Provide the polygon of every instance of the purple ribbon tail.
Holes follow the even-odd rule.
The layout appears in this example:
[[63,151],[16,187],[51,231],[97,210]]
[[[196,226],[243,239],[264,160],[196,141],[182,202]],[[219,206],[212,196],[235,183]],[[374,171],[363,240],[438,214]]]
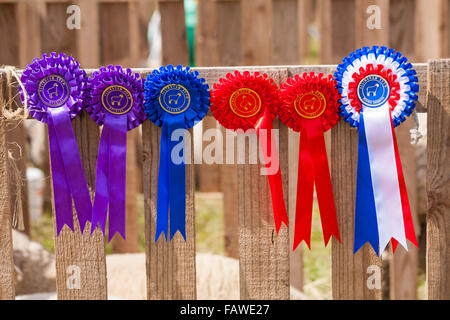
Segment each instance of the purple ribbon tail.
[[73,129],[69,115],[69,108],[65,105],[61,107],[52,109],[50,112],[53,124],[57,138],[58,144],[63,165],[65,169],[66,178],[71,192],[77,215],[81,231],[83,234],[86,223],[91,220],[92,214],[92,204],[78,148]]
[[55,216],[57,232],[57,237],[65,224],[74,232],[73,219],[72,202],[70,194],[70,190],[68,184],[61,154],[58,144],[58,142],[53,123],[52,117],[48,116],[48,127],[49,145],[51,162],[51,166],[54,200]]
[[126,218],[125,211],[126,179],[126,159],[127,137],[127,116],[120,116],[108,115],[105,120],[105,126],[109,126],[110,131],[109,150],[109,156],[108,191],[110,196],[109,199],[109,222],[108,241],[112,241],[111,240],[117,232],[125,239],[125,224]]
[[108,176],[109,164],[108,157],[109,151],[110,131],[109,126],[105,125],[102,130],[99,146],[96,174],[96,181],[95,196],[93,206],[91,233],[92,234],[99,224],[104,236],[105,234],[109,199],[108,188]]

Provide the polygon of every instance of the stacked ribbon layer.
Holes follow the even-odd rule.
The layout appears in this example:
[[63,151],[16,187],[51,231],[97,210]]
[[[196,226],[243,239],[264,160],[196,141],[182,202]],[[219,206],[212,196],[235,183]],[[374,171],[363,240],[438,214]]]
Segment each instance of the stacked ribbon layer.
[[[39,120],[48,124],[48,129],[51,164],[57,236],[65,224],[73,231],[74,230],[72,204],[72,197],[74,203],[81,231],[83,232],[87,221],[91,221],[92,205],[71,121],[82,112],[84,92],[86,88],[86,72],[79,67],[79,63],[69,56],[53,53],[49,55],[44,54],[41,60],[36,58],[27,66],[22,75],[21,80],[24,84],[28,97],[28,106],[30,115]],[[21,90],[21,97],[24,102],[25,95]]]
[[385,47],[375,46],[371,48],[366,47],[357,50],[344,59],[343,63],[339,65],[335,74],[339,91],[342,95],[340,108],[344,119],[359,130],[359,139],[355,217],[355,236],[354,249],[355,253],[368,241],[379,256],[392,238],[394,251],[398,242],[407,250],[406,238],[417,245],[406,188],[395,135],[394,128],[406,119],[414,110],[418,89],[416,73],[411,64],[400,53]]
[[[156,125],[162,127],[161,137],[158,183],[156,228],[155,243],[163,232],[167,241],[170,220],[170,238],[171,240],[178,230],[186,241],[186,203],[185,164],[184,130],[191,128],[205,116],[209,108],[209,95],[208,86],[203,78],[199,78],[198,71],[191,72],[189,67],[184,68],[180,65],[176,67],[170,65],[153,71],[147,78],[144,85],[145,93],[145,111],[149,119]],[[178,137],[182,137],[182,148],[175,148],[180,143]],[[180,129],[182,134],[178,134]]]
[[214,84],[214,88],[211,94],[211,109],[215,118],[226,128],[240,132],[246,131],[250,129],[254,129],[258,135],[262,152],[265,158],[266,167],[269,168],[275,165],[268,160],[276,161],[275,166],[275,173],[268,176],[271,191],[274,216],[276,229],[278,234],[283,222],[288,226],[288,218],[284,201],[281,175],[279,165],[279,160],[276,145],[272,141],[272,121],[276,116],[280,103],[277,86],[266,74],[261,75],[257,72],[251,74],[247,71],[242,74],[235,70],[234,74],[228,73],[225,78],[221,78],[218,83]]
[[296,208],[296,217],[294,239],[294,249],[304,240],[310,249],[314,185],[315,183],[325,243],[326,246],[332,234],[340,241],[337,219],[325,145],[324,132],[333,127],[340,119],[338,106],[339,92],[335,89],[336,84],[331,75],[325,78],[323,74],[316,75],[312,72],[305,73],[301,76],[297,75],[293,78],[288,78],[286,83],[281,84],[280,93],[283,103],[279,110],[279,116],[282,122],[295,131],[300,133],[299,161]]
[[109,230],[108,234],[109,242],[117,232],[125,239],[125,203],[127,131],[135,128],[141,124],[146,118],[143,105],[143,81],[137,73],[132,73],[131,69],[123,70],[121,66],[111,66],[101,68],[90,77],[88,82],[89,92],[87,111],[96,123],[103,126],[99,147],[97,164],[95,197],[93,206],[92,227],[92,233],[98,224],[105,235],[107,215],[109,207]]

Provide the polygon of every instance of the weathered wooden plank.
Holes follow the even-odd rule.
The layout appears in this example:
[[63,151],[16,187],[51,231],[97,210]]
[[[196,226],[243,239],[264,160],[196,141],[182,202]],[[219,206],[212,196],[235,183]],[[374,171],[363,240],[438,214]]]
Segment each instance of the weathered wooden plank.
[[450,182],[450,150],[449,146],[450,134],[450,59],[444,60],[434,60],[429,62],[428,71],[428,93],[427,106],[428,112],[427,165],[427,197],[428,201],[427,220],[427,271],[428,299],[450,299]]
[[[417,298],[418,272],[418,249],[412,244],[408,242],[408,252],[400,245],[392,256],[389,269],[390,277],[389,286],[391,300],[414,300]],[[408,118],[402,125],[396,128],[396,134],[401,161],[406,184],[411,211],[417,237],[420,233],[417,210],[416,155],[416,148],[410,144],[410,134],[409,130],[413,127],[413,118]]]
[[272,0],[272,25],[271,36],[272,40],[271,51],[271,64],[279,65],[297,64],[300,60],[300,47],[305,43],[299,43],[299,28],[298,15],[299,11],[298,6],[298,0]]
[[20,62],[19,59],[19,44],[17,40],[19,36],[19,27],[17,17],[17,5],[13,3],[2,3],[0,6],[0,37],[2,40],[2,50],[0,50],[0,65],[9,65],[18,66]]
[[218,65],[225,66],[238,65],[242,65],[242,44],[241,33],[242,25],[241,0],[216,0],[217,4],[217,25],[218,23],[217,32],[219,59]]
[[[159,161],[160,139],[161,129],[147,120],[143,125],[143,163],[144,183],[145,227],[147,280],[147,299],[196,299],[196,279],[195,246],[194,181],[193,148],[186,152],[186,157],[190,157],[192,163],[186,165],[186,243],[178,231],[172,240],[167,242],[162,235],[155,244],[157,205],[157,188]],[[192,129],[188,131],[192,135]],[[190,142],[192,148],[192,136]]]
[[184,6],[183,1],[178,0],[176,1],[158,1],[158,6],[161,16],[162,55],[162,61],[163,65],[172,64],[177,64],[188,65],[189,61],[189,55],[187,41],[187,34],[185,20]]
[[6,123],[3,112],[6,96],[5,92],[6,88],[5,74],[3,72],[0,76],[0,200],[1,198],[0,205],[0,300],[15,299],[15,287],[14,283],[15,279],[14,272],[12,237],[12,235],[10,201],[9,202],[10,194],[8,183],[8,169],[7,160],[6,137]]
[[[74,224],[75,230],[73,233],[66,225],[63,229],[58,237],[56,237],[56,226],[54,226],[55,237],[56,279],[58,299],[62,300],[85,299],[107,299],[107,285],[105,251],[105,240],[101,231],[98,227],[91,236],[91,224],[87,223],[83,234],[81,234],[77,218],[74,210]],[[91,120],[87,113],[83,113],[81,116],[72,121],[76,138],[88,185],[91,192],[91,199],[93,200],[95,185],[96,166],[98,150],[99,133],[99,129],[95,122]]]
[[[244,151],[244,144],[238,145],[238,152],[245,152],[246,164],[238,166],[238,204],[240,233],[239,242],[240,286],[240,299],[289,299],[289,241],[288,228],[282,226],[278,235],[276,234],[269,186],[267,177],[260,174],[261,164],[249,164],[249,153],[254,152],[249,150],[249,139],[246,139]],[[286,126],[279,124],[279,120],[274,121],[274,127],[280,129],[279,134],[280,165],[283,181],[284,194],[286,204],[288,199],[288,153],[282,151],[288,149],[288,130]],[[285,80],[287,76],[287,70],[281,71],[268,74],[278,83]]]
[[[333,299],[345,300],[350,299],[381,299],[381,260],[376,255],[370,246],[366,243],[354,256],[353,252],[354,236],[354,219],[356,184],[356,176],[358,133],[356,129],[352,128],[345,121],[341,121],[331,130],[331,176],[342,244],[333,238],[332,243],[332,287]],[[379,278],[380,287],[368,287],[369,276],[374,276]]]
[[81,29],[76,32],[77,36],[76,40],[77,42],[77,54],[78,60],[83,68],[98,68],[100,64],[100,53],[99,12],[99,5],[98,1],[86,0],[78,0],[77,3],[80,7],[82,13],[81,24]]

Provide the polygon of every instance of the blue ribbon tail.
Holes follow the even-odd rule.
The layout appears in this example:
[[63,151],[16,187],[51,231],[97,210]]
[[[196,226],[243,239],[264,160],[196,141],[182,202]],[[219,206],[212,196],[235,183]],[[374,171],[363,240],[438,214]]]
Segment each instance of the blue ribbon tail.
[[[169,178],[170,214],[170,239],[172,239],[178,230],[186,242],[186,188],[185,181],[186,177],[185,172],[185,140],[183,135],[180,142],[177,140],[174,141],[170,138],[173,132],[177,129],[183,128],[181,123],[176,119],[172,119],[176,121],[169,121],[169,149],[171,158],[169,163],[170,171]],[[174,150],[174,147],[181,143],[184,145],[181,149],[181,153],[176,151],[178,148]]]
[[366,135],[363,116],[361,111],[359,126],[359,140],[358,151],[357,174],[356,194],[355,217],[355,227],[354,254],[368,241],[375,251],[378,256],[379,254],[379,238],[378,227],[372,181],[371,176],[369,157]]
[[160,148],[159,169],[158,177],[157,208],[156,230],[155,241],[156,243],[162,233],[164,233],[166,241],[168,236],[168,228],[169,206],[169,163],[170,159],[169,144],[170,135],[169,134],[169,129],[168,125],[164,122],[161,132]]

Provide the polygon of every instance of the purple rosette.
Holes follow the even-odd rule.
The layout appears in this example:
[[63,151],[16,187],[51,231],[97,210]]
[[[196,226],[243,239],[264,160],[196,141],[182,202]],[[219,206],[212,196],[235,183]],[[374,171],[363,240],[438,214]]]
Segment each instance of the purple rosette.
[[117,232],[125,239],[125,200],[127,131],[138,127],[146,118],[143,103],[144,99],[143,88],[143,81],[137,73],[133,73],[131,69],[124,70],[121,66],[111,66],[99,68],[88,80],[88,87],[89,97],[86,109],[92,119],[99,125],[103,125],[99,148],[96,176],[96,186],[92,217],[92,233],[98,224],[105,235],[106,222],[109,208],[109,230],[108,234],[109,242]]
[[[90,221],[92,213],[92,205],[71,121],[81,112],[87,83],[86,73],[80,68],[79,63],[71,57],[64,54],[53,53],[49,55],[44,54],[41,59],[35,58],[32,63],[28,65],[21,76],[28,98],[28,110],[31,116],[43,122],[48,124],[49,141],[54,199],[54,204],[57,232],[57,236],[66,224],[73,232],[74,228],[73,220],[72,197],[76,210],[81,232],[83,232],[87,221]],[[22,102],[25,98],[24,92],[20,91]]]

